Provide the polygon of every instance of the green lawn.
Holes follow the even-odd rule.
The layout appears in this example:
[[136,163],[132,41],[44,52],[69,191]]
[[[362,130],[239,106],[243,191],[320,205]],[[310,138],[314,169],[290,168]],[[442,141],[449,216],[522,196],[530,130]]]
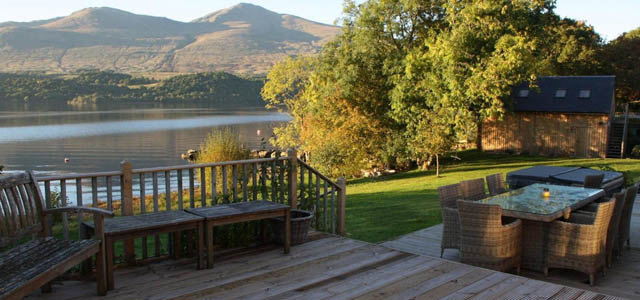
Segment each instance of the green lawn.
[[439,178],[435,178],[435,171],[420,171],[416,170],[372,179],[359,179],[349,181],[347,187],[347,237],[372,242],[381,242],[416,230],[434,225],[441,222],[440,210],[437,193],[437,187],[469,179],[480,178],[490,174],[507,172],[536,165],[581,166],[598,168],[607,167],[626,172],[632,178],[636,180],[640,177],[640,160],[622,159],[585,159],[551,158],[482,153],[477,151],[466,151],[458,153],[461,160],[447,160],[442,170]]

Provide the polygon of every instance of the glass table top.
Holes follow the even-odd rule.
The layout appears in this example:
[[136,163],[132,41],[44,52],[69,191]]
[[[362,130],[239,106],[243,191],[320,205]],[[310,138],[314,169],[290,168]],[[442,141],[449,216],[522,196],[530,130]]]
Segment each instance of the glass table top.
[[[480,200],[481,203],[494,204],[498,204],[505,210],[542,215],[551,215],[560,212],[569,207],[572,207],[588,199],[594,200],[604,195],[604,190],[600,189],[592,189],[580,187],[553,185],[547,184],[534,184],[521,188]],[[549,197],[543,197],[543,188],[549,188]]]

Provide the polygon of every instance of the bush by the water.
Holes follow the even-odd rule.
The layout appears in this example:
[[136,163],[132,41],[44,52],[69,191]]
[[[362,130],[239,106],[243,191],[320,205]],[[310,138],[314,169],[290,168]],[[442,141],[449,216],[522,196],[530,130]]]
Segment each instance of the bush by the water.
[[[200,146],[199,153],[195,162],[200,163],[220,162],[241,160],[250,158],[250,150],[242,143],[238,134],[228,127],[221,129],[215,129],[207,136],[205,140]],[[230,166],[226,168],[227,176],[227,194],[223,194],[223,179],[222,175],[223,169],[220,167],[216,168],[216,203],[226,203],[231,202],[230,196],[231,187],[233,183],[231,173],[233,168]],[[207,168],[205,172],[206,178],[211,178],[211,169]],[[212,191],[211,183],[209,179],[207,182],[207,191]],[[238,170],[238,176],[237,180],[241,179],[241,174],[242,170]],[[240,184],[239,180],[236,184]]]
[[250,157],[250,150],[242,143],[238,134],[230,128],[225,128],[221,129],[215,129],[207,136],[205,140],[200,146],[200,153],[197,159],[198,163],[213,162],[229,161],[246,159]]

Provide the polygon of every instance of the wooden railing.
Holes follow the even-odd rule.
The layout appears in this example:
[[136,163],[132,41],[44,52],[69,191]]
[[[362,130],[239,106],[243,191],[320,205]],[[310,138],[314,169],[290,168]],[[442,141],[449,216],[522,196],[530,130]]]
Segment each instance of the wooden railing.
[[[80,206],[100,207],[113,211],[118,215],[127,216],[167,210],[181,210],[187,208],[209,206],[242,201],[264,200],[287,204],[294,208],[314,210],[313,228],[316,230],[345,235],[345,206],[346,190],[344,177],[334,182],[304,162],[298,159],[295,150],[288,150],[287,156],[245,160],[151,168],[133,169],[131,162],[123,161],[119,171],[82,174],[71,174],[42,177],[38,181],[44,186],[45,206],[50,207],[65,207],[74,203]],[[149,254],[147,250],[147,238],[142,238],[142,259],[155,256],[161,256],[158,236],[154,236],[155,254]],[[63,214],[61,231],[65,238],[69,237],[71,229],[68,217]],[[133,241],[126,241],[124,247],[127,259],[133,257]],[[84,236],[79,225],[78,236]],[[83,221],[79,215],[78,223]]]
[[[343,177],[340,177],[337,182],[334,182],[303,161],[298,159],[297,163],[299,164],[300,177],[298,190],[299,194],[298,201],[300,206],[307,209],[311,209],[315,208],[316,213],[315,222],[315,228],[328,232],[337,233],[341,235],[345,235],[345,227],[346,183]],[[305,172],[307,179],[306,184],[305,182]]]

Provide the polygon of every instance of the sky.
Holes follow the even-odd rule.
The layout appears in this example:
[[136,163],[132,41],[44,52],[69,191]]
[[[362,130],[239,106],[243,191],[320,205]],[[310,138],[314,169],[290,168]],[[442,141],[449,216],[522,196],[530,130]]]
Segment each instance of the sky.
[[[82,8],[107,6],[124,10],[138,14],[161,16],[180,21],[190,21],[220,9],[235,5],[241,1],[234,0],[88,0],[0,0],[0,22],[11,21],[27,21],[45,19],[67,15]],[[614,39],[622,33],[640,27],[640,18],[638,14],[640,10],[640,0],[557,0],[557,6],[556,13],[562,16],[584,21],[593,26],[602,37],[608,40]],[[273,11],[295,15],[314,21],[331,24],[341,16],[343,0],[242,0],[242,2],[252,3]]]

